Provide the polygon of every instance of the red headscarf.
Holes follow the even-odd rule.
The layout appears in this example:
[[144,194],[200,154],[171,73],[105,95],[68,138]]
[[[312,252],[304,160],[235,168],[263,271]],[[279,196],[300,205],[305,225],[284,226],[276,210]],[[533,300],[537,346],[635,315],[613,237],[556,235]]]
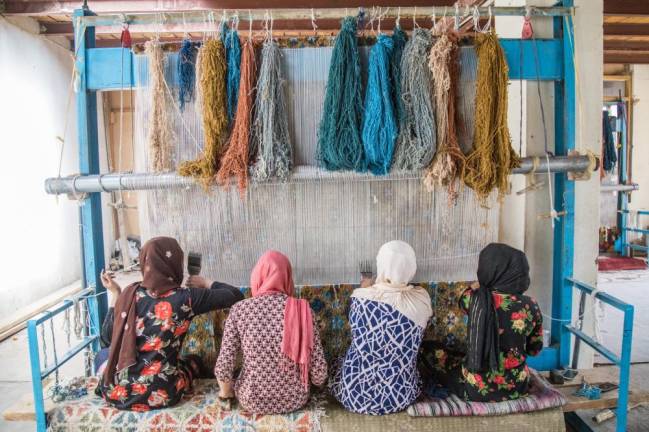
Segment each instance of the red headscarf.
[[156,297],[180,286],[182,282],[184,257],[182,249],[175,239],[168,237],[157,237],[151,239],[144,244],[139,255],[140,265],[143,276],[143,281],[134,283],[125,288],[118,298],[115,306],[113,330],[108,360],[104,373],[104,385],[113,384],[115,373],[123,370],[136,363],[137,359],[136,336],[135,330],[137,317],[136,304],[136,291],[141,286],[147,289],[149,293]]
[[281,352],[289,359],[300,367],[302,381],[307,389],[309,385],[309,370],[314,341],[312,313],[309,304],[306,300],[294,298],[294,287],[291,264],[286,256],[279,252],[271,250],[262,255],[252,271],[250,284],[253,297],[275,294],[284,294],[288,296],[284,312],[284,323],[281,347]]

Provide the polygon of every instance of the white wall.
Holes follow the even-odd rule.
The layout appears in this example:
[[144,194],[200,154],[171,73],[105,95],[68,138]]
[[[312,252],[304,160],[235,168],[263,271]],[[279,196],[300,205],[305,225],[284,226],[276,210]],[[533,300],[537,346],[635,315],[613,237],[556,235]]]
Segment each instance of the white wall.
[[649,209],[649,170],[647,169],[649,162],[649,124],[646,120],[649,116],[649,65],[633,65],[632,76],[633,99],[636,101],[633,108],[633,128],[632,181],[640,185],[640,190],[632,193],[632,201],[629,207],[633,209]]
[[[0,195],[2,202],[0,217],[1,234],[0,265],[2,280],[0,287],[0,317],[5,317],[20,308],[80,278],[80,261],[78,205],[64,197],[57,199],[45,194],[43,182],[47,176],[57,176],[60,145],[55,137],[63,135],[68,87],[72,69],[72,54],[60,46],[36,35],[37,25],[31,20],[11,21],[18,23],[20,28],[0,16],[0,119],[0,142],[3,146],[0,161]],[[62,173],[67,174],[78,172],[75,112],[72,103],[63,158]]]

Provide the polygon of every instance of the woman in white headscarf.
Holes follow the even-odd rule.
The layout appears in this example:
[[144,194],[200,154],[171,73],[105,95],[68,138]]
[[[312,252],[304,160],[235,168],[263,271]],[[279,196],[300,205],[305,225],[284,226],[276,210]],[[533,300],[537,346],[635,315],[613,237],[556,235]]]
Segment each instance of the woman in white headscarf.
[[353,292],[349,317],[352,334],[351,344],[330,382],[330,390],[346,409],[357,413],[379,415],[397,412],[407,408],[420,394],[419,375],[417,369],[417,355],[427,323],[432,314],[431,300],[426,290],[409,284],[416,272],[416,257],[413,248],[403,241],[391,241],[381,247],[377,256],[377,277],[374,285],[358,288]]

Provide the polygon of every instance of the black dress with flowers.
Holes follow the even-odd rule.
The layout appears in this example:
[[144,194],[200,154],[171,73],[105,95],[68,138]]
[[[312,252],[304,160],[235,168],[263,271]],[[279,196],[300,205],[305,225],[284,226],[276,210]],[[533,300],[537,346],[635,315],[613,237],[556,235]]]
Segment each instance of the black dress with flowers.
[[[178,402],[186,390],[191,389],[193,376],[192,368],[179,356],[180,348],[191,321],[194,316],[214,310],[228,308],[238,301],[243,299],[243,295],[237,288],[221,283],[215,282],[210,289],[188,288],[180,288],[172,290],[159,297],[154,297],[141,287],[136,291],[136,309],[137,313],[136,328],[137,363],[116,375],[117,385],[101,383],[99,388],[106,402],[119,409],[137,411],[145,411],[172,406]],[[112,320],[107,320],[102,331],[104,336],[112,331]]]
[[[540,352],[543,346],[543,339],[542,316],[538,305],[535,300],[528,296],[522,295],[513,295],[493,292],[494,305],[497,312],[499,327],[499,369],[483,373],[471,373],[462,365],[461,370],[461,378],[463,382],[464,398],[471,401],[488,402],[502,401],[519,398],[527,395],[529,383],[529,370],[526,364],[526,356],[535,356]],[[473,291],[469,288],[463,294],[460,300],[460,306],[468,313]]]

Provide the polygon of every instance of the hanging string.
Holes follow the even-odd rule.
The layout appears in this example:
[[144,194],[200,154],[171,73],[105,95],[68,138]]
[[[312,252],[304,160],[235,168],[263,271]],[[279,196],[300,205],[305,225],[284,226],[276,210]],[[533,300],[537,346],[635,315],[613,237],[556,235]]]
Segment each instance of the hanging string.
[[508,191],[508,177],[514,167],[519,166],[520,158],[512,148],[507,123],[507,99],[508,69],[505,57],[497,37],[493,32],[478,34],[476,38],[477,72],[476,81],[475,118],[473,151],[468,155],[466,162],[465,183],[476,192],[479,199],[485,202],[493,189],[498,188],[500,199]]
[[357,21],[356,17],[347,17],[343,19],[341,29],[335,41],[331,59],[323,110],[323,116],[319,126],[317,156],[319,162],[326,170],[355,170],[360,172],[366,170],[366,165],[360,131],[362,115],[361,74],[360,59],[356,37]]
[[281,67],[281,54],[279,46],[272,39],[270,31],[269,36],[262,48],[262,57],[257,86],[257,95],[255,107],[255,117],[253,125],[253,148],[257,158],[251,173],[253,180],[258,181],[264,181],[274,177],[283,180],[287,179],[293,166],[293,158],[292,149],[288,127],[288,112],[286,104]]
[[204,149],[202,155],[196,160],[183,162],[179,168],[179,174],[183,176],[197,177],[206,189],[211,184],[218,169],[219,159],[223,152],[223,146],[227,131],[228,124],[226,106],[226,88],[225,84],[226,72],[226,61],[223,43],[216,39],[210,39],[203,46],[200,57],[201,63],[199,67],[200,73],[200,92],[202,96],[202,114],[204,138]]
[[237,101],[239,89],[241,54],[241,48],[240,41],[236,27],[234,27],[228,31],[225,37],[225,41],[227,61],[227,109],[229,122],[233,121],[237,108]]
[[182,112],[184,109],[185,103],[189,103],[194,99],[195,81],[195,68],[197,52],[196,45],[189,39],[184,39],[181,44],[178,63],[179,95],[179,107]]
[[[397,24],[393,31],[392,38],[393,49],[390,59],[390,68],[392,91],[392,99],[394,102],[396,119],[398,126],[404,118],[404,105],[401,88],[401,64],[403,53],[407,40],[407,35],[401,28],[398,23]],[[400,10],[397,19],[398,22],[400,16]]]
[[397,124],[394,111],[390,81],[390,59],[393,47],[393,40],[388,36],[379,33],[377,41],[372,48],[369,56],[368,77],[365,101],[365,109],[363,122],[362,139],[369,170],[376,175],[383,175],[388,173],[391,165],[395,142],[397,135]]
[[172,169],[172,147],[174,138],[172,128],[172,120],[168,114],[168,103],[167,96],[165,92],[165,80],[164,73],[165,55],[159,41],[147,41],[145,44],[145,52],[148,58],[149,72],[149,83],[151,90],[152,100],[150,118],[150,124],[148,136],[149,168],[151,171],[158,172],[166,171]]
[[451,202],[455,202],[458,193],[455,187],[455,177],[463,177],[465,157],[459,145],[456,128],[456,112],[455,105],[457,94],[457,80],[459,75],[458,54],[459,49],[456,35],[452,33],[444,33],[437,41],[431,50],[429,61],[429,66],[433,76],[434,90],[437,118],[437,135],[438,151],[432,164],[427,171],[424,182],[428,190],[432,190],[435,184],[448,187],[448,195]]
[[254,98],[254,90],[256,78],[256,72],[255,52],[253,43],[250,38],[244,45],[241,65],[241,72],[237,108],[233,126],[226,152],[223,156],[217,178],[218,183],[228,187],[231,177],[237,177],[240,192],[245,191],[248,181],[248,172],[250,137],[250,131]]
[[404,110],[399,127],[399,133],[394,164],[398,170],[416,170],[425,168],[430,164],[436,149],[436,131],[434,110],[431,99],[433,93],[431,72],[427,65],[427,56],[432,44],[432,37],[430,31],[417,27],[405,46],[401,63],[401,87]]

